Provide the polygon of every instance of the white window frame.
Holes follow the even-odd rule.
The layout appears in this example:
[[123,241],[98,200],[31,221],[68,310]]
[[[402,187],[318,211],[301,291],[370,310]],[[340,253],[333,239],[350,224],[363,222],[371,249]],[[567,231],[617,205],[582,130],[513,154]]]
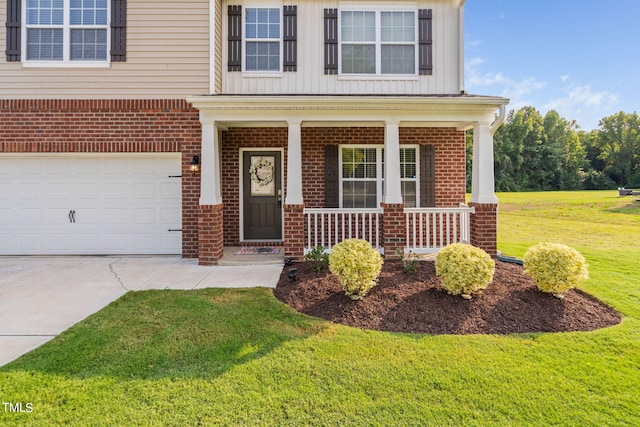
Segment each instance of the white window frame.
[[[402,6],[395,7],[373,8],[370,6],[345,6],[338,9],[338,75],[343,78],[367,78],[378,79],[382,78],[405,79],[418,79],[419,55],[419,33],[418,10],[414,8],[400,7]],[[381,14],[384,12],[410,12],[414,14],[414,72],[405,74],[382,74],[381,54],[382,45],[409,45],[409,42],[383,42],[381,35]],[[342,35],[342,12],[371,12],[375,13],[375,28],[376,40],[372,42],[344,42]],[[371,44],[375,45],[375,57],[376,55],[375,73],[344,73],[342,63],[342,50],[343,44]]]
[[[251,3],[243,5],[242,30],[242,69],[243,75],[255,75],[263,77],[268,76],[273,76],[277,77],[282,76],[283,70],[283,46],[284,42],[283,38],[284,28],[284,9],[282,4],[268,3]],[[279,61],[277,70],[247,70],[247,42],[275,42],[277,39],[266,38],[268,39],[256,38],[248,39],[246,33],[246,13],[248,9],[278,9],[279,11],[280,23],[279,21],[280,28],[278,41],[279,47]]]
[[[378,144],[340,144],[338,148],[339,190],[339,207],[344,209],[343,200],[343,181],[376,181],[376,208],[380,208],[383,201],[384,193],[384,159],[383,155],[384,145]],[[343,148],[347,148],[376,149],[376,178],[359,178],[351,179],[343,177]],[[416,190],[416,207],[420,207],[420,146],[417,144],[401,144],[399,149],[414,149],[416,154],[416,178],[401,178],[401,182],[407,182],[414,181]],[[356,210],[361,208],[352,208]],[[366,209],[373,209],[371,208],[363,208]]]
[[[111,42],[111,0],[107,0],[107,21],[106,25],[70,25],[70,0],[64,0],[63,13],[63,25],[27,25],[27,0],[22,0],[21,9],[22,22],[21,23],[21,51],[22,63],[24,67],[36,67],[58,68],[62,67],[93,68],[108,68],[111,64],[110,60]],[[63,60],[27,60],[27,33],[28,29],[58,29],[62,27],[63,33]],[[71,29],[106,29],[106,39],[107,43],[105,60],[96,61],[70,60],[71,50]]]

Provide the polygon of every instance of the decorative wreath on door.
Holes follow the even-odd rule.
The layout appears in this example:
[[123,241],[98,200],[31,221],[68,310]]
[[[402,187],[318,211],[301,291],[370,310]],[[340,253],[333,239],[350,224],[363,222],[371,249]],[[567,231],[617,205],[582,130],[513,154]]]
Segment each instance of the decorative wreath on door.
[[263,158],[261,158],[254,163],[249,170],[250,177],[252,181],[261,186],[265,186],[269,184],[273,181],[274,177],[274,167],[273,163]]

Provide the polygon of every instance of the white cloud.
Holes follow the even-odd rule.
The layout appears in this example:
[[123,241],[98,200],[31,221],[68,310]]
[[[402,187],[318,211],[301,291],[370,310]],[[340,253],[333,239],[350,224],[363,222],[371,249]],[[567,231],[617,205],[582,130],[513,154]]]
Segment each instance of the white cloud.
[[567,74],[560,76],[560,88],[532,76],[518,80],[499,72],[483,72],[484,60],[478,56],[470,59],[465,63],[466,79],[466,89],[471,93],[502,96],[510,99],[509,109],[517,110],[526,106],[532,106],[540,111],[543,115],[550,110],[555,110],[563,117],[569,120],[575,120],[582,129],[589,130],[597,128],[600,119],[609,115],[614,114],[620,103],[619,95],[608,91],[595,89],[589,84],[577,84],[573,82],[571,76]]
[[499,72],[480,73],[479,68],[485,61],[481,58],[475,57],[465,63],[466,75],[466,83],[467,89],[471,92],[489,92],[493,95],[497,95],[510,98],[509,109],[517,109],[527,105],[532,105],[531,101],[527,99],[529,95],[534,94],[546,86],[546,83],[540,81],[535,77],[530,77],[520,80],[516,80]]
[[614,113],[615,109],[619,102],[619,95],[610,92],[594,90],[589,84],[583,85],[569,84],[569,86],[561,89],[565,94],[565,96],[554,98],[542,107],[546,110],[556,110],[562,116],[571,120],[576,120],[581,127],[588,130],[596,128],[600,119]]

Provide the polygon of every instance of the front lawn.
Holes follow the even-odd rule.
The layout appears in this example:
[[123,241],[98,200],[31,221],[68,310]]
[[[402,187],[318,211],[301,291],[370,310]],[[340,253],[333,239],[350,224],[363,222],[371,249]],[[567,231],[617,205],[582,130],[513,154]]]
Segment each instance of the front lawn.
[[178,426],[205,425],[335,425],[529,426],[555,425],[578,426],[640,426],[640,202],[618,197],[616,192],[500,194],[500,249],[509,255],[522,256],[526,248],[542,240],[557,241],[571,245],[587,256],[592,277],[583,288],[617,309],[624,317],[621,325],[596,331],[552,334],[437,336],[371,332],[334,324],[297,313],[275,299],[268,289],[235,290],[151,291],[129,293],[49,343],[0,369],[0,401],[31,403],[31,412],[11,413],[0,407],[0,425],[139,425]]

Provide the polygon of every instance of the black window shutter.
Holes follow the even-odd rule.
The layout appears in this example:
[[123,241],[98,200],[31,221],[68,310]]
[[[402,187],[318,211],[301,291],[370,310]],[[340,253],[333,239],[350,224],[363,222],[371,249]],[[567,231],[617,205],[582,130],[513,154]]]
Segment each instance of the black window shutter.
[[432,48],[432,9],[420,9],[418,17],[419,33],[419,75],[432,75],[433,71],[433,64],[432,59],[433,55]]
[[436,207],[435,192],[435,147],[432,145],[420,145],[420,207]]
[[126,62],[126,53],[127,23],[126,0],[112,0],[111,7],[111,62]]
[[8,0],[7,3],[6,40],[6,62],[21,62],[21,0]]
[[228,71],[242,71],[242,6],[238,5],[228,5]]
[[340,203],[339,198],[339,173],[340,169],[339,160],[339,147],[336,145],[325,145],[325,152],[325,208],[339,208]]
[[297,6],[284,6],[283,11],[284,22],[283,47],[284,54],[283,63],[283,69],[285,72],[290,71],[297,71]]
[[338,9],[324,9],[324,74],[338,74]]

